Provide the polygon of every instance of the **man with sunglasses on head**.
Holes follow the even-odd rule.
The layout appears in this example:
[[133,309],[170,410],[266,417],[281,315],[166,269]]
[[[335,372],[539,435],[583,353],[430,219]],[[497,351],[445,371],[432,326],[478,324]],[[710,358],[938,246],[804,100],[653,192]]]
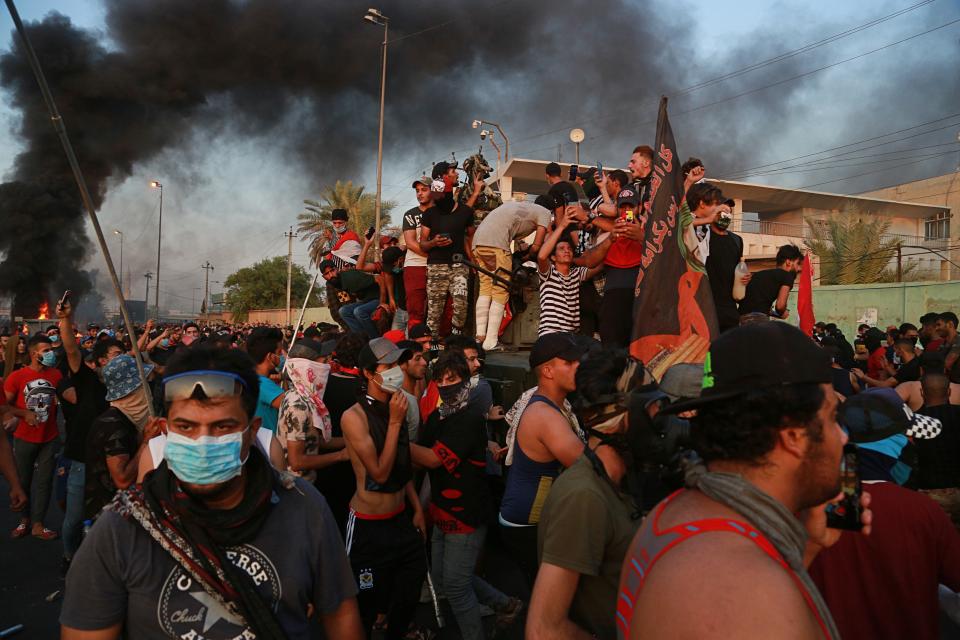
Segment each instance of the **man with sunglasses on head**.
[[178,353],[168,364],[163,395],[168,416],[159,423],[166,436],[164,460],[143,482],[118,493],[109,510],[103,511],[72,562],[61,615],[62,639],[162,638],[313,638],[309,618],[317,614],[328,638],[362,638],[355,597],[356,589],[334,521],[323,497],[307,482],[297,478],[288,490],[255,443],[261,422],[255,415],[259,380],[246,353],[201,345]]
[[387,638],[402,638],[407,631],[417,605],[426,570],[424,539],[426,529],[423,511],[412,483],[412,466],[408,429],[406,424],[407,400],[401,389],[404,382],[404,372],[397,363],[406,352],[385,338],[376,338],[363,347],[357,358],[365,390],[359,401],[344,413],[341,420],[342,431],[356,478],[356,491],[351,499],[346,531],[346,547],[359,590],[358,601],[365,631],[370,635],[377,613],[387,612]]

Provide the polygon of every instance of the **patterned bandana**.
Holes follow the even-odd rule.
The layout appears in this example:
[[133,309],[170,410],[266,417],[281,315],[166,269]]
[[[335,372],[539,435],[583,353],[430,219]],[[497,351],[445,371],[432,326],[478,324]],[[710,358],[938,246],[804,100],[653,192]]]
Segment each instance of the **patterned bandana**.
[[311,408],[314,427],[320,431],[325,442],[331,440],[332,426],[329,412],[322,399],[325,388],[331,369],[329,364],[315,362],[311,360],[300,358],[288,358],[285,363],[284,372],[296,392]]

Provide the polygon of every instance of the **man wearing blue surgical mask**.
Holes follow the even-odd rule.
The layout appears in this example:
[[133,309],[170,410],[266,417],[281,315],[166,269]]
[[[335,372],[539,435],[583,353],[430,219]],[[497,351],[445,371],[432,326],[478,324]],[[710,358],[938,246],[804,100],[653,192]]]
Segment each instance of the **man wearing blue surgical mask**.
[[75,557],[67,581],[61,617],[62,638],[197,637],[312,638],[309,618],[317,613],[328,638],[362,638],[355,597],[356,589],[339,534],[326,502],[310,484],[298,478],[287,489],[255,443],[261,422],[255,415],[259,382],[250,358],[239,350],[202,345],[176,354],[167,367],[163,394],[168,417],[158,423],[166,435],[165,460],[138,485],[117,494],[112,509],[103,511]]
[[27,350],[30,360],[28,365],[13,372],[3,383],[7,404],[13,404],[19,409],[32,412],[29,416],[20,418],[14,433],[14,454],[18,475],[25,490],[29,492],[35,469],[38,475],[36,490],[30,496],[29,508],[11,534],[15,539],[30,534],[42,540],[52,540],[58,538],[58,533],[45,527],[43,522],[49,503],[54,471],[54,455],[57,448],[58,428],[55,390],[62,378],[61,372],[56,368],[57,358],[50,340],[46,335],[38,334],[28,339]]
[[279,378],[279,373],[282,369],[283,359],[282,341],[283,335],[279,329],[262,327],[254,330],[247,341],[246,349],[255,364],[260,383],[260,390],[256,412],[256,416],[260,418],[262,426],[275,434],[277,430],[279,409],[284,393],[283,389],[274,381],[273,377]]

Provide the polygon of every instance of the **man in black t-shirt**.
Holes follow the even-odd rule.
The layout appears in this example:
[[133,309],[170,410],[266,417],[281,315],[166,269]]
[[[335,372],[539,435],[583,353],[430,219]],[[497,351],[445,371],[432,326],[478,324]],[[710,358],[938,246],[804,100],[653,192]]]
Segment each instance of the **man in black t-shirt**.
[[433,366],[433,379],[437,383],[442,405],[431,413],[420,435],[419,444],[410,445],[413,463],[428,469],[431,489],[430,515],[433,522],[432,547],[434,585],[447,596],[463,638],[479,638],[484,636],[480,604],[486,605],[498,612],[498,623],[504,625],[514,619],[522,607],[522,601],[505,595],[473,573],[487,532],[486,520],[491,501],[485,475],[487,439],[485,425],[485,412],[470,401],[470,372],[466,359],[459,351],[445,351]]
[[919,381],[921,377],[920,361],[916,353],[913,339],[899,338],[894,344],[894,352],[899,357],[901,365],[895,374],[883,380],[878,380],[867,376],[865,372],[859,369],[854,369],[854,374],[862,381],[867,383],[872,387],[888,387],[893,388],[904,382],[910,382]]
[[365,334],[371,338],[381,335],[372,319],[372,315],[379,305],[380,299],[380,290],[377,278],[369,273],[355,269],[351,269],[340,271],[332,260],[325,260],[320,263],[319,267],[322,277],[336,289],[350,294],[358,301],[342,305],[339,309],[340,316],[352,332]]
[[86,453],[86,445],[91,426],[97,417],[109,407],[105,399],[107,391],[101,379],[100,370],[111,360],[124,352],[123,345],[113,338],[106,338],[94,344],[91,364],[84,362],[83,355],[77,343],[71,302],[67,301],[56,309],[65,357],[65,364],[69,377],[64,379],[67,386],[57,390],[63,402],[66,430],[66,436],[63,455],[71,461],[67,484],[66,506],[62,531],[64,551],[63,566],[68,567],[82,540]]
[[[729,199],[721,205],[718,216],[708,229],[709,254],[705,265],[718,318],[720,332],[739,326],[739,312],[732,292],[735,268],[742,258],[743,252],[743,241],[740,236],[728,230],[732,217],[733,200]],[[744,277],[745,284],[749,282],[752,273]]]
[[776,268],[764,270],[753,274],[746,290],[746,295],[739,305],[739,312],[741,316],[752,313],[760,313],[784,319],[788,318],[787,299],[797,274],[801,269],[804,257],[799,248],[790,243],[779,248],[776,258]]
[[448,293],[452,301],[452,329],[454,333],[462,333],[467,319],[469,269],[465,264],[453,262],[453,255],[460,254],[473,261],[471,244],[474,231],[474,211],[469,205],[458,203],[453,194],[453,185],[456,180],[455,168],[451,168],[447,163],[438,163],[433,172],[434,178],[432,189],[435,205],[423,213],[421,220],[421,234],[420,247],[427,252],[427,323],[435,335],[439,332],[441,319]]

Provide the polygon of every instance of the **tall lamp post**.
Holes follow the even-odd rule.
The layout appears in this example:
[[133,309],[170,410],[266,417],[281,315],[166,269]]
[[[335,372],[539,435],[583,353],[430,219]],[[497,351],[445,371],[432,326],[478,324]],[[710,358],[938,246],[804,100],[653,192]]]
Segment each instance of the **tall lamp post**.
[[[380,102],[377,165],[377,177],[375,207],[375,238],[379,237],[381,225],[382,169],[383,140],[385,93],[385,87],[387,56],[388,32],[388,18],[375,8],[369,8],[363,20],[384,28],[384,33],[381,52],[382,56]],[[379,241],[374,245],[379,253]]]
[[159,320],[159,302],[160,280],[161,247],[162,235],[162,214],[163,192],[163,185],[158,181],[155,180],[150,182],[150,186],[159,190],[159,212],[158,235],[157,264],[154,287],[155,289],[155,315],[157,320]]
[[485,120],[479,119],[475,119],[472,123],[472,128],[477,129],[484,124],[495,127],[500,134],[504,142],[504,162],[509,161],[509,139],[504,133],[499,124]]
[[[122,285],[123,281],[123,232],[117,229],[113,229],[113,234],[120,236],[120,257],[119,276],[121,287],[121,292],[123,289]],[[124,295],[130,295],[128,293]]]

